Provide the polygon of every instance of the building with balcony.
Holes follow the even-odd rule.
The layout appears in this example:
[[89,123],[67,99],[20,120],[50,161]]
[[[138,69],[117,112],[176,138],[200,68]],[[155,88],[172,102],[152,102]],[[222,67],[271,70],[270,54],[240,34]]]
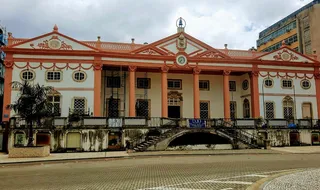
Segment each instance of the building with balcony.
[[[0,104],[1,108],[3,107],[4,83],[4,74],[5,68],[4,64],[5,56],[6,55],[3,50],[4,48],[7,44],[7,38],[6,31],[5,27],[4,27],[0,25]],[[0,132],[0,150],[2,150],[3,144],[3,133]],[[1,116],[0,123],[2,123],[2,118]],[[0,110],[1,115],[2,115],[2,111],[3,109]],[[1,128],[0,130],[1,132]]]
[[[100,126],[107,127],[109,143],[106,143],[104,136],[99,140],[101,128],[88,128],[85,136],[82,128],[62,128],[66,131],[63,136],[58,130],[41,128],[47,134],[51,130],[58,145],[50,145],[56,149],[62,144],[66,147],[81,147],[80,143],[87,138],[88,144],[86,150],[90,151],[92,147],[88,141],[92,138],[96,142],[103,142],[100,146],[117,146],[117,142],[124,142],[124,127],[142,128],[167,126],[174,127],[179,126],[192,127],[207,126],[211,127],[224,125],[217,121],[224,121],[237,120],[237,125],[255,126],[255,119],[261,117],[275,122],[269,125],[287,126],[288,120],[307,119],[320,119],[320,73],[319,62],[316,55],[303,55],[283,43],[277,51],[271,52],[262,52],[228,49],[227,45],[222,49],[217,49],[195,38],[185,32],[185,21],[180,18],[177,22],[177,31],[169,36],[149,44],[136,44],[133,38],[131,43],[103,42],[99,36],[96,41],[81,41],[65,35],[55,25],[52,32],[29,39],[15,38],[9,32],[8,41],[8,46],[4,48],[6,52],[5,67],[4,102],[2,119],[6,121],[13,117],[19,116],[4,107],[15,101],[19,95],[17,89],[11,87],[11,81],[22,81],[26,80],[32,83],[55,87],[48,99],[52,104],[52,110],[56,115],[54,126],[67,126],[66,118],[74,113],[84,116],[82,126]],[[18,135],[8,139],[12,145],[17,143],[23,133],[24,128],[19,127],[11,133]],[[26,125],[19,122],[13,127]],[[247,119],[244,124],[240,119]],[[169,130],[165,135],[172,135]],[[97,144],[96,150],[101,150]],[[314,125],[309,123],[310,127]]]
[[320,39],[319,35],[320,29],[318,22],[320,14],[320,0],[313,0],[313,1],[279,21],[273,24],[269,27],[259,33],[259,38],[257,41],[257,50],[260,52],[270,52],[276,50],[280,48],[283,41],[285,42],[287,46],[294,50],[304,54],[312,55],[314,51],[318,50],[317,56],[320,56]]

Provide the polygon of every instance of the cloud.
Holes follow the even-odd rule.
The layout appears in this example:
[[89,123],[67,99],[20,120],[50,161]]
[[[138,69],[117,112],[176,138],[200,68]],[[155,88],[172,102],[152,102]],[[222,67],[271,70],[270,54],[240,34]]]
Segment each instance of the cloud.
[[186,32],[191,35],[216,48],[222,48],[227,43],[229,48],[248,49],[255,45],[260,31],[311,1],[291,0],[282,1],[276,0],[203,0],[196,1],[192,0],[138,0],[76,0],[31,0],[27,1],[15,0],[0,0],[0,4],[7,6],[0,12],[1,24],[6,26],[8,31],[12,32],[15,37],[28,38],[34,37],[51,31],[54,24],[58,25],[59,31],[71,37],[81,40],[96,40],[96,36],[101,36],[103,41],[126,42],[130,42],[130,38],[135,38],[137,43],[152,42],[163,38],[176,32],[175,22],[178,17],[183,17],[187,22]]

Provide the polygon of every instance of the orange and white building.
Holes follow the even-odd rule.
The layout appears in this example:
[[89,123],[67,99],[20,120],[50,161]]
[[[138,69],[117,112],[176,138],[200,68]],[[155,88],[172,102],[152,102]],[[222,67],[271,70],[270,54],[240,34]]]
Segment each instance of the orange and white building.
[[9,32],[8,45],[4,50],[7,55],[5,61],[5,72],[3,121],[7,121],[16,114],[4,108],[15,101],[18,96],[18,90],[11,87],[11,82],[26,80],[31,82],[54,87],[55,91],[51,95],[50,100],[53,104],[53,110],[57,116],[66,117],[72,112],[80,112],[91,116],[104,117],[135,117],[142,116],[151,118],[155,117],[172,118],[256,118],[260,117],[269,118],[283,118],[292,117],[297,119],[308,118],[320,119],[320,63],[315,56],[305,56],[284,45],[279,49],[273,52],[262,52],[228,49],[226,44],[224,49],[217,49],[199,40],[184,32],[184,26],[178,19],[177,32],[172,35],[149,44],[125,43],[102,42],[99,36],[96,41],[81,41],[65,35],[55,25],[52,32],[29,39],[15,38]]

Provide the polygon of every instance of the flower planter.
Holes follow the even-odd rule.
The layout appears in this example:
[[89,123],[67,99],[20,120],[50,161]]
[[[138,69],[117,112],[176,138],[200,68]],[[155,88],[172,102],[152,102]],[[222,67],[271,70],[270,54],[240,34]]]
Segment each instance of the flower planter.
[[11,158],[24,158],[41,157],[48,157],[50,154],[50,146],[39,146],[27,147],[23,146],[25,147],[14,147],[10,149],[9,148],[9,153],[8,157]]

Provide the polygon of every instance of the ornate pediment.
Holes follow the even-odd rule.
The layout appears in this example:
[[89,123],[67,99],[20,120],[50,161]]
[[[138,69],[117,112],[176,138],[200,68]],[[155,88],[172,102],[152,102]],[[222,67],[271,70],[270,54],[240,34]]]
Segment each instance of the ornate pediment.
[[226,57],[230,58],[229,56],[221,52],[189,35],[183,32],[180,32],[165,38],[132,51],[131,53],[136,54],[162,55],[173,56],[177,56],[175,55],[182,52],[185,54],[189,57],[199,57],[199,55],[201,55],[208,58],[215,58],[213,57],[222,58],[226,58]]
[[71,50],[69,51],[76,50],[85,50],[92,51],[92,50],[96,51],[97,49],[84,43],[62,34],[58,32],[58,30],[57,26],[55,26],[53,32],[48,33],[34,38],[17,43],[9,47],[14,48],[37,49],[59,50]]
[[267,53],[261,56],[256,58],[257,59],[263,60],[278,61],[297,62],[303,62],[314,63],[315,61],[311,58],[305,55],[299,53],[285,46],[273,52]]
[[39,44],[30,43],[30,47],[32,47],[34,49],[46,49],[63,50],[73,50],[73,49],[72,45],[68,44],[64,41],[62,41],[58,36],[53,35],[50,39],[46,39],[42,42],[38,43]]
[[221,56],[219,52],[215,51],[207,51],[203,53],[198,55],[197,56],[197,57],[206,58],[223,58],[225,57]]
[[175,99],[179,99],[177,100],[183,101],[182,93],[181,93],[177,91],[169,91],[168,94],[168,98]]

